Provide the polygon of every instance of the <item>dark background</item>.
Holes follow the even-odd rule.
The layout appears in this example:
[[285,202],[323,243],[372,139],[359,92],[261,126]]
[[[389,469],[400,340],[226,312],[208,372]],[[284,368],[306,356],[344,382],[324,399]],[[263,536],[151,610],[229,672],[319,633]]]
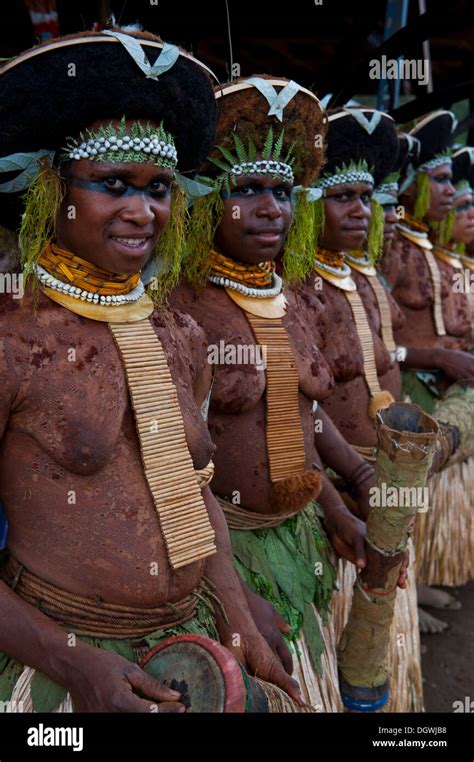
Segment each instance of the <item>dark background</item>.
[[[333,93],[330,105],[341,105],[354,96],[370,105],[377,105],[378,82],[369,78],[369,61],[384,54],[388,57],[423,58],[422,42],[429,39],[434,90],[430,95],[415,81],[401,82],[399,102],[394,101],[393,84],[389,82],[384,108],[392,113],[400,124],[435,108],[454,106],[461,123],[458,131],[472,143],[474,136],[470,115],[474,110],[474,3],[470,0],[425,0],[426,12],[420,16],[419,0],[407,0],[407,24],[395,34],[386,29],[387,19],[393,18],[403,5],[404,0],[355,0],[351,3],[338,0],[303,0],[221,0],[160,0],[155,4],[149,0],[57,0],[59,31],[63,34],[91,28],[94,23],[104,24],[111,12],[121,25],[139,22],[148,30],[160,34],[163,39],[182,45],[210,66],[222,82],[230,79],[232,61],[238,63],[243,77],[262,72],[289,77],[310,88],[321,97]],[[0,11],[0,57],[10,57],[35,44],[35,33],[23,0],[3,0]],[[229,21],[232,46],[232,59],[228,27]]]

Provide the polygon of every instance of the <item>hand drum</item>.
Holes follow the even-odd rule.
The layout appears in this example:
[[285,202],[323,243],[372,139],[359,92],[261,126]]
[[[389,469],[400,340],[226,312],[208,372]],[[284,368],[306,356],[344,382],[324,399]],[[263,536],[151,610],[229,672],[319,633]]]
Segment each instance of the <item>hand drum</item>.
[[268,712],[268,703],[261,685],[248,676],[235,657],[224,646],[205,636],[191,634],[182,636],[172,636],[161,643],[147,653],[140,664],[144,671],[168,687],[181,693],[183,703],[188,711],[195,713],[225,713]]

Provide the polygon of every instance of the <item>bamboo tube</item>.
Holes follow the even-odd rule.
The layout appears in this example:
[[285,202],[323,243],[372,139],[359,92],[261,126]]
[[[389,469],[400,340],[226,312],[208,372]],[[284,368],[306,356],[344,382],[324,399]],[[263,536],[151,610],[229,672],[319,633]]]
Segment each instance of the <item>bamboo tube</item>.
[[438,432],[438,424],[416,405],[396,403],[378,413],[376,419],[379,447],[375,470],[376,505],[372,508],[367,521],[367,564],[356,583],[350,615],[338,648],[338,658],[341,696],[347,709],[357,711],[376,711],[384,706],[389,697],[388,654],[391,624],[393,617],[399,571],[402,559],[419,507],[415,501],[398,500],[399,505],[392,506],[385,498],[389,488],[395,488],[395,494],[400,495],[400,488],[424,487],[435,449]]

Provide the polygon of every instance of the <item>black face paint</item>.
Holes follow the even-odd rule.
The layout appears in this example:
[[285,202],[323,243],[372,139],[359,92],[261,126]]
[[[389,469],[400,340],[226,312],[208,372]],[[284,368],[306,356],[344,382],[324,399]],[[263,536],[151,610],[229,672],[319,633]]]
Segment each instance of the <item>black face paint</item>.
[[[225,200],[231,197],[234,198],[239,198],[247,200],[254,196],[266,193],[274,195],[276,200],[281,203],[291,202],[291,190],[288,188],[283,186],[279,186],[275,188],[264,188],[252,185],[244,186],[230,191],[222,190],[221,193],[221,198]],[[253,191],[253,194],[247,194],[243,193],[243,190],[250,187]],[[285,197],[280,197],[275,194],[282,191],[285,193]]]
[[167,197],[171,190],[171,186],[167,184],[164,190],[152,190],[149,186],[145,188],[140,188],[127,181],[126,182],[117,177],[124,186],[120,188],[111,188],[106,185],[107,178],[96,180],[90,180],[74,177],[69,177],[69,183],[81,188],[95,192],[104,193],[116,198],[121,197],[129,197],[135,195],[150,196],[155,199]]
[[460,213],[468,211],[470,208],[474,207],[474,202],[467,202],[462,205],[455,208],[454,210],[456,214],[460,214]]
[[445,185],[451,182],[451,176],[434,176],[430,175],[430,180],[431,180],[436,183],[441,185]]

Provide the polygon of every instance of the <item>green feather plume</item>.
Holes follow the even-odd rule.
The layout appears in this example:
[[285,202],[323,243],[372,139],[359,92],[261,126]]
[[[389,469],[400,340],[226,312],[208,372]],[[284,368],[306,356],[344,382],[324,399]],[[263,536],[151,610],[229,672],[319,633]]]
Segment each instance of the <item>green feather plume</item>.
[[212,247],[216,231],[222,219],[224,208],[224,203],[218,190],[195,200],[189,214],[186,235],[186,252],[184,264],[184,273],[187,280],[197,286],[205,286],[210,269],[209,254]]
[[417,179],[416,198],[414,210],[414,218],[418,220],[422,220],[428,211],[430,206],[430,176],[425,172],[418,172]]
[[183,263],[185,247],[185,238],[187,215],[187,198],[182,188],[174,182],[171,192],[171,208],[169,221],[157,241],[152,257],[158,261],[158,273],[152,287],[148,287],[148,292],[155,304],[161,305],[165,303],[170,292],[179,282]]
[[306,193],[299,192],[295,203],[292,222],[288,234],[283,256],[283,275],[286,282],[291,285],[301,282],[309,275],[312,269],[314,256],[315,222],[314,202],[309,201]]
[[377,262],[383,254],[384,230],[384,212],[382,207],[376,200],[372,198],[371,205],[372,213],[368,233],[368,242],[367,249],[370,261],[373,263]]
[[325,209],[324,200],[325,199],[321,198],[313,202],[314,228],[314,251],[318,248],[321,239],[324,232],[325,222]]
[[49,164],[43,163],[39,173],[28,188],[24,196],[24,211],[19,232],[20,257],[23,267],[25,284],[32,273],[34,267],[47,243],[56,238],[57,218],[60,207],[65,194],[65,186],[56,168],[52,168]]

